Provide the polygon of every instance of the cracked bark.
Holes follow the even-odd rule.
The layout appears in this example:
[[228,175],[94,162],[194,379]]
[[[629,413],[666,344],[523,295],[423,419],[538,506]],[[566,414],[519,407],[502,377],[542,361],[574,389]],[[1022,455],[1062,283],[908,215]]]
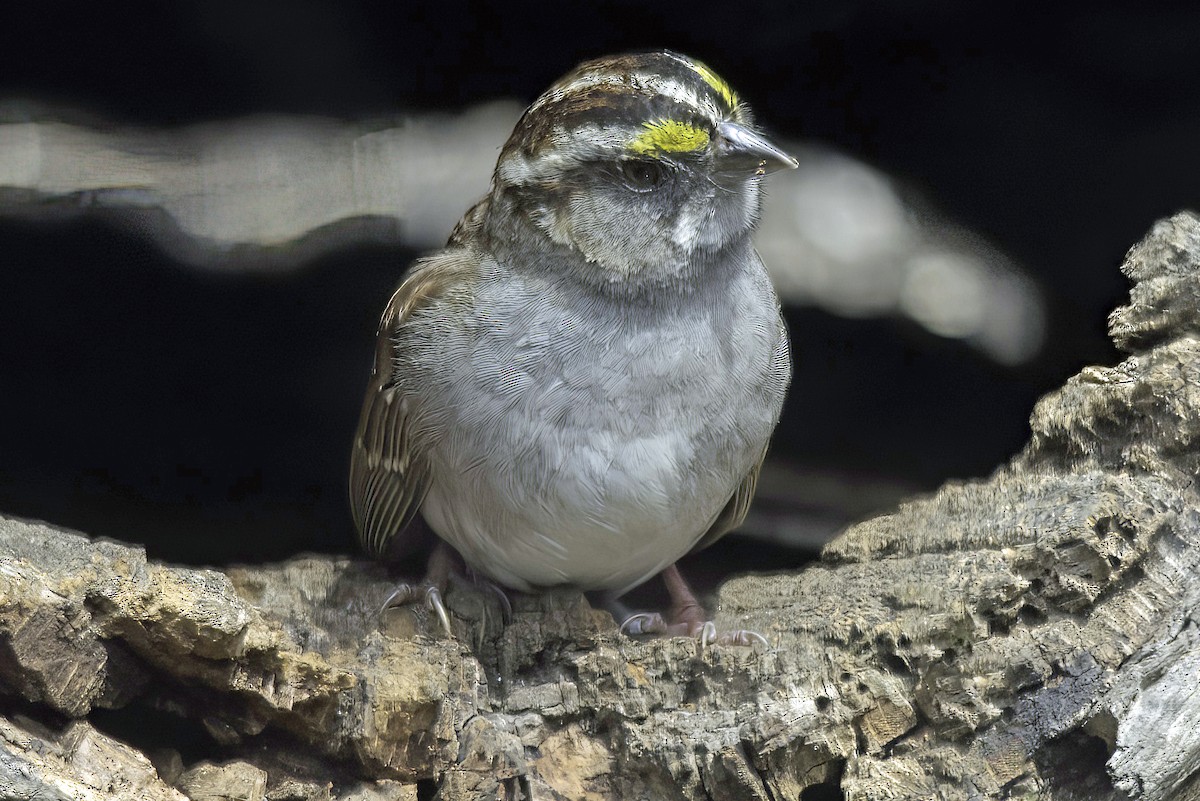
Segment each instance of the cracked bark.
[[[796,574],[749,576],[729,581],[719,593],[719,624],[765,633],[772,648],[697,647],[684,639],[636,642],[618,636],[612,619],[572,592],[516,597],[510,623],[490,595],[456,587],[447,594],[457,636],[445,640],[421,609],[391,610],[381,624],[375,612],[391,586],[381,570],[357,560],[305,556],[274,566],[199,570],[149,563],[140,549],[30,522],[0,520],[0,796],[22,798],[517,799],[797,799],[816,788],[848,798],[1190,798],[1200,796],[1200,713],[1196,575],[1200,565],[1200,217],[1184,213],[1156,225],[1123,264],[1133,283],[1130,303],[1112,314],[1109,329],[1129,357],[1114,367],[1086,369],[1036,405],[1028,447],[987,480],[955,483],[850,529],[827,547],[820,562]],[[179,735],[160,737],[113,724],[134,715]],[[177,741],[196,736],[200,745],[181,754]]]

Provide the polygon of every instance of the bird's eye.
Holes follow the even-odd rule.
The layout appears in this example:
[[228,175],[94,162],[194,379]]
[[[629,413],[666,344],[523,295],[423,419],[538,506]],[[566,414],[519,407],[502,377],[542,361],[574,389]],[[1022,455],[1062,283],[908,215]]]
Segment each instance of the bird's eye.
[[657,188],[666,182],[669,172],[669,168],[660,162],[648,160],[626,160],[619,163],[621,177],[625,184],[634,191],[645,192]]

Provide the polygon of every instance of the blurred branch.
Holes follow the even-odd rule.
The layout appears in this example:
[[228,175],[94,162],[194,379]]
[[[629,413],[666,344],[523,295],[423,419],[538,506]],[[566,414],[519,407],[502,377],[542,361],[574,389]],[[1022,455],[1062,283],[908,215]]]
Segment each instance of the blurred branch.
[[[178,130],[108,130],[37,121],[0,123],[0,213],[38,216],[89,211],[110,215],[154,238],[166,251],[184,262],[213,269],[286,270],[349,242],[377,241],[427,249],[440,246],[459,217],[486,190],[498,150],[522,110],[513,102],[496,102],[453,115],[431,114],[369,123],[310,118],[262,117],[199,125]],[[966,341],[1003,365],[1031,359],[1042,343],[1044,311],[1037,290],[1011,260],[981,240],[901,194],[886,176],[850,158],[793,142],[791,149],[802,157],[801,169],[773,177],[757,242],[787,304],[812,304],[846,316],[906,316],[937,335]]]

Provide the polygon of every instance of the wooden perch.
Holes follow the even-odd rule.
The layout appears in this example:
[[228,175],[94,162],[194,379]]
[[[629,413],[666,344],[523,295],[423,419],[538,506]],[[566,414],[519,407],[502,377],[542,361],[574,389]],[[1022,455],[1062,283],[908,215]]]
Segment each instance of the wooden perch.
[[359,560],[305,556],[277,566],[198,570],[149,563],[141,549],[28,522],[0,518],[0,795],[6,798],[135,799],[626,799],[782,801],[786,799],[1200,798],[1200,630],[1200,496],[1200,217],[1182,214],[1156,225],[1122,267],[1134,283],[1130,304],[1113,313],[1110,331],[1129,357],[1114,368],[1087,368],[1036,405],[1029,446],[988,480],[954,484],[855,527],[827,546],[820,562],[799,573],[738,578],[720,590],[720,625],[762,631],[772,648],[710,647],[682,639],[639,642],[619,636],[611,618],[568,591],[516,597],[510,623],[489,594],[458,587],[447,594],[457,636],[447,640],[418,609],[376,614],[391,585],[379,570]]

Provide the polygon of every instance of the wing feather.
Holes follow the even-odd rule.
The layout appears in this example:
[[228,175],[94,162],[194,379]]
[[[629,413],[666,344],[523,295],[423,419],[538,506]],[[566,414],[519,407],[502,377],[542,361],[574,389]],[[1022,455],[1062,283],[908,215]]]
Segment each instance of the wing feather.
[[352,514],[363,548],[374,557],[384,556],[397,537],[406,534],[428,490],[429,470],[427,461],[413,435],[413,413],[412,388],[404,386],[405,376],[397,374],[397,333],[416,311],[435,301],[462,279],[470,262],[462,251],[444,251],[439,255],[418,263],[393,294],[382,316],[378,334],[374,365],[352,449],[349,488]]

